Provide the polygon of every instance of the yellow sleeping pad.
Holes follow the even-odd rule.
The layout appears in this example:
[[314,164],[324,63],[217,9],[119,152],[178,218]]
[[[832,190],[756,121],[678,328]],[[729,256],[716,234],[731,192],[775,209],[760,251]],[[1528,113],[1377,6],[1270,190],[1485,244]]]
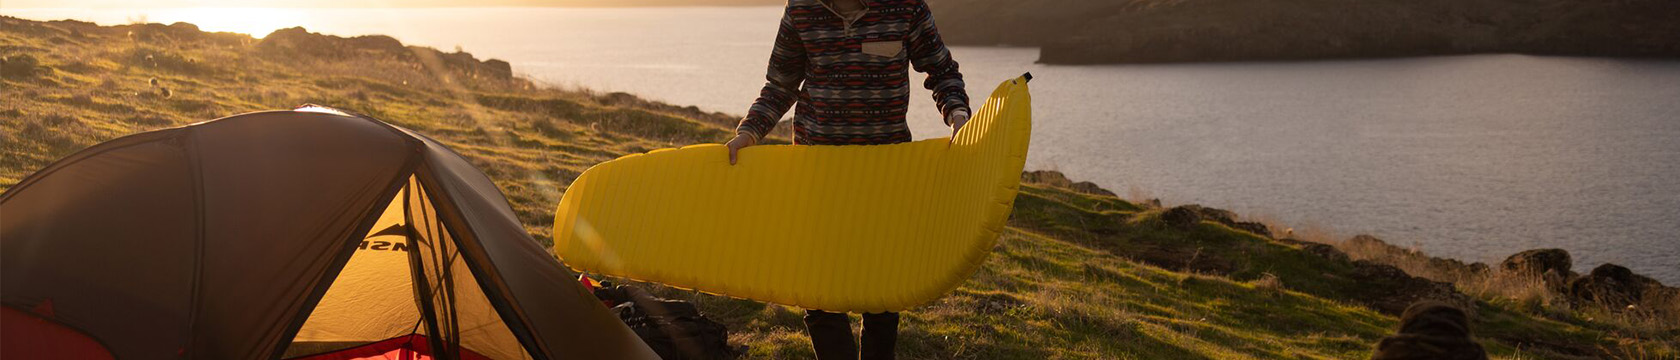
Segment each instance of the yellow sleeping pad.
[[1012,208],[1029,145],[1031,108],[1026,75],[1001,84],[954,139],[943,138],[876,146],[758,146],[742,149],[737,166],[729,164],[725,146],[709,144],[630,155],[594,166],[579,176],[565,193],[558,208],[554,235],[555,253],[574,269],[742,298],[833,311],[863,312],[900,311],[935,300],[964,281],[988,255]]

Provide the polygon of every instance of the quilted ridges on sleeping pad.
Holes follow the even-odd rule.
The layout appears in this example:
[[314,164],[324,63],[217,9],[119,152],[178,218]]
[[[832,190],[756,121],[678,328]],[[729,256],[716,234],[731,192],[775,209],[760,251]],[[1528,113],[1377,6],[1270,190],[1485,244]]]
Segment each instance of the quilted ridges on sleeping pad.
[[730,296],[831,311],[865,312],[900,311],[935,300],[968,278],[990,252],[1012,207],[1030,141],[1031,103],[1025,77],[1003,82],[953,140],[945,138],[878,146],[756,146],[741,150],[738,165],[730,166],[723,145],[699,145],[626,156],[591,167],[575,180],[560,201],[554,231],[555,254],[574,270],[622,277]]

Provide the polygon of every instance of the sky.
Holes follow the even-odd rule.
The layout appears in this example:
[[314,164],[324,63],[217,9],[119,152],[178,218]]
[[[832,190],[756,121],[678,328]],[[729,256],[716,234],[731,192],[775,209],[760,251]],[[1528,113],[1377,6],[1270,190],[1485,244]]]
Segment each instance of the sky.
[[146,0],[142,1],[130,0],[0,0],[0,9],[7,8],[175,8],[208,7],[226,8],[235,7],[272,8],[370,8],[393,7],[462,7],[517,6],[594,7],[637,6],[702,6],[779,5],[785,4],[785,0]]

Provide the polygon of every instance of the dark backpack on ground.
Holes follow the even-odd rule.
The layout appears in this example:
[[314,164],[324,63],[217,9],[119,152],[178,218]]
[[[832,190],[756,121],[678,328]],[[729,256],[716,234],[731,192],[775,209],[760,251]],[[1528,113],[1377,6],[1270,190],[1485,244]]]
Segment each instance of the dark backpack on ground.
[[1422,301],[1412,305],[1403,313],[1401,328],[1397,334],[1381,339],[1371,359],[1375,360],[1484,360],[1488,358],[1483,348],[1472,339],[1467,315],[1463,310],[1447,304],[1431,301]]
[[732,359],[738,357],[741,353],[728,345],[728,331],[725,326],[702,315],[693,304],[685,301],[661,299],[630,301],[621,287],[597,289],[597,295],[607,301],[619,303],[609,310],[621,319],[651,348],[664,360],[699,360]]

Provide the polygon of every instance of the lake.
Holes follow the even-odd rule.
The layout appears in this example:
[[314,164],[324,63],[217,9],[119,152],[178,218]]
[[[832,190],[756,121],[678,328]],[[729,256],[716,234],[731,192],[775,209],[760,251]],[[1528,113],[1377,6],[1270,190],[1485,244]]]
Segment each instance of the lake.
[[[1441,256],[1492,263],[1521,250],[1550,247],[1570,250],[1581,273],[1605,261],[1621,264],[1670,284],[1680,284],[1680,62],[1664,61],[1494,55],[1323,62],[1079,66],[1036,65],[1036,48],[955,47],[974,97],[986,95],[994,84],[1027,71],[1034,72],[1035,130],[1028,168],[1061,170],[1076,180],[1090,180],[1124,195],[1158,197],[1169,203],[1198,203],[1305,227],[1330,229],[1342,236],[1365,233]],[[258,33],[293,25],[337,35],[388,34],[406,42],[512,61],[516,71],[552,85],[627,92],[664,101],[741,115],[758,93],[780,9],[774,8],[574,9],[538,8],[453,8],[449,9],[343,9],[310,11],[290,9],[149,10],[3,9],[0,13],[32,19],[76,18],[107,24],[188,21],[210,30]],[[912,128],[920,139],[945,135],[925,90],[917,89],[912,110]]]

